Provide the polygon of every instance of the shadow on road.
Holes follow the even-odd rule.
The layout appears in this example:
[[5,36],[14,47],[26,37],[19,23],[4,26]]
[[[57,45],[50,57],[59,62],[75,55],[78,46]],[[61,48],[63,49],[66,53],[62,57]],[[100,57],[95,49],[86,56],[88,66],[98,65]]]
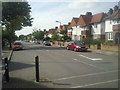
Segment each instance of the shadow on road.
[[67,48],[63,47],[58,47],[46,46],[36,46],[32,47],[25,47],[27,48],[23,50],[65,50]]
[[10,65],[10,71],[13,71],[26,68],[34,67],[36,66],[32,64],[28,64],[17,62],[15,62],[11,61],[9,65]]
[[[66,47],[59,47],[47,46],[35,46],[31,47],[27,47],[26,49],[23,50],[67,50]],[[92,51],[88,49],[87,51],[78,51],[81,52],[85,53],[88,52],[92,52]],[[72,51],[71,49],[70,51]]]
[[[6,82],[3,81],[2,88],[3,86],[3,90],[7,88],[28,88],[28,89],[25,90],[29,90],[29,88],[42,88],[47,88],[47,87],[40,84],[41,83],[36,83],[33,81],[27,81],[22,79],[10,77],[10,81],[6,83]],[[37,89],[35,89],[35,90],[36,90]]]

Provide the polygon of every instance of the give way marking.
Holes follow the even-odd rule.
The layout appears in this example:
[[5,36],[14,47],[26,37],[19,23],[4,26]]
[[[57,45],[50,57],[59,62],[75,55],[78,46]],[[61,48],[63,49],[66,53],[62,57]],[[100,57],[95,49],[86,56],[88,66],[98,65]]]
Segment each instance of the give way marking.
[[88,59],[93,61],[102,60],[104,59],[101,58],[90,58],[86,56],[82,55],[78,55],[80,56]]

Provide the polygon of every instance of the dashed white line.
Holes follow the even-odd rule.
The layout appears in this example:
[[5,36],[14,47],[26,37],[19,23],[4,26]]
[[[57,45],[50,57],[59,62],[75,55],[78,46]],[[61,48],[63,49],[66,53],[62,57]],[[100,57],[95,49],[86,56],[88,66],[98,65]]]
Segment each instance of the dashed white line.
[[114,70],[112,71],[102,72],[96,73],[92,73],[86,74],[75,76],[68,77],[56,79],[53,81],[57,81],[70,79],[81,77],[92,76],[98,75],[111,73],[118,72],[118,70]]
[[78,61],[78,60],[73,58],[73,60]]
[[91,86],[102,84],[115,82],[120,80],[118,79],[114,79],[116,80],[112,80],[101,82],[93,83],[80,86],[69,87],[72,88],[79,88]]
[[97,60],[103,60],[100,58],[90,58],[86,56],[82,55],[78,55],[85,58],[86,58],[90,60],[96,61]]

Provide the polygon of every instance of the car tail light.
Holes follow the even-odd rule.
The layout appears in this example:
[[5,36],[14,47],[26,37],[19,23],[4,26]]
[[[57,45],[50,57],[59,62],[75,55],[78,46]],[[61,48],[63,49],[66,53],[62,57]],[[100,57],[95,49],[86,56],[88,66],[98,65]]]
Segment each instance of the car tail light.
[[76,48],[82,48],[80,46],[76,46]]

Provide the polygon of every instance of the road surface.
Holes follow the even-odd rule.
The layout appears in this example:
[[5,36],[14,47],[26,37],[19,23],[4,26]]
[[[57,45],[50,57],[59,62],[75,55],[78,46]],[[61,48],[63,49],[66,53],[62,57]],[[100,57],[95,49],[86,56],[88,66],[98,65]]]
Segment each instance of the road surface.
[[10,64],[10,76],[15,78],[19,78],[21,79],[35,82],[35,57],[38,56],[39,56],[40,62],[40,82],[49,87],[58,88],[118,88],[118,57],[117,55],[107,54],[109,55],[103,54],[98,54],[91,51],[87,52],[76,52],[67,50],[64,48],[59,47],[45,46],[34,44],[27,43],[26,46],[26,50],[14,51],[13,54]]

